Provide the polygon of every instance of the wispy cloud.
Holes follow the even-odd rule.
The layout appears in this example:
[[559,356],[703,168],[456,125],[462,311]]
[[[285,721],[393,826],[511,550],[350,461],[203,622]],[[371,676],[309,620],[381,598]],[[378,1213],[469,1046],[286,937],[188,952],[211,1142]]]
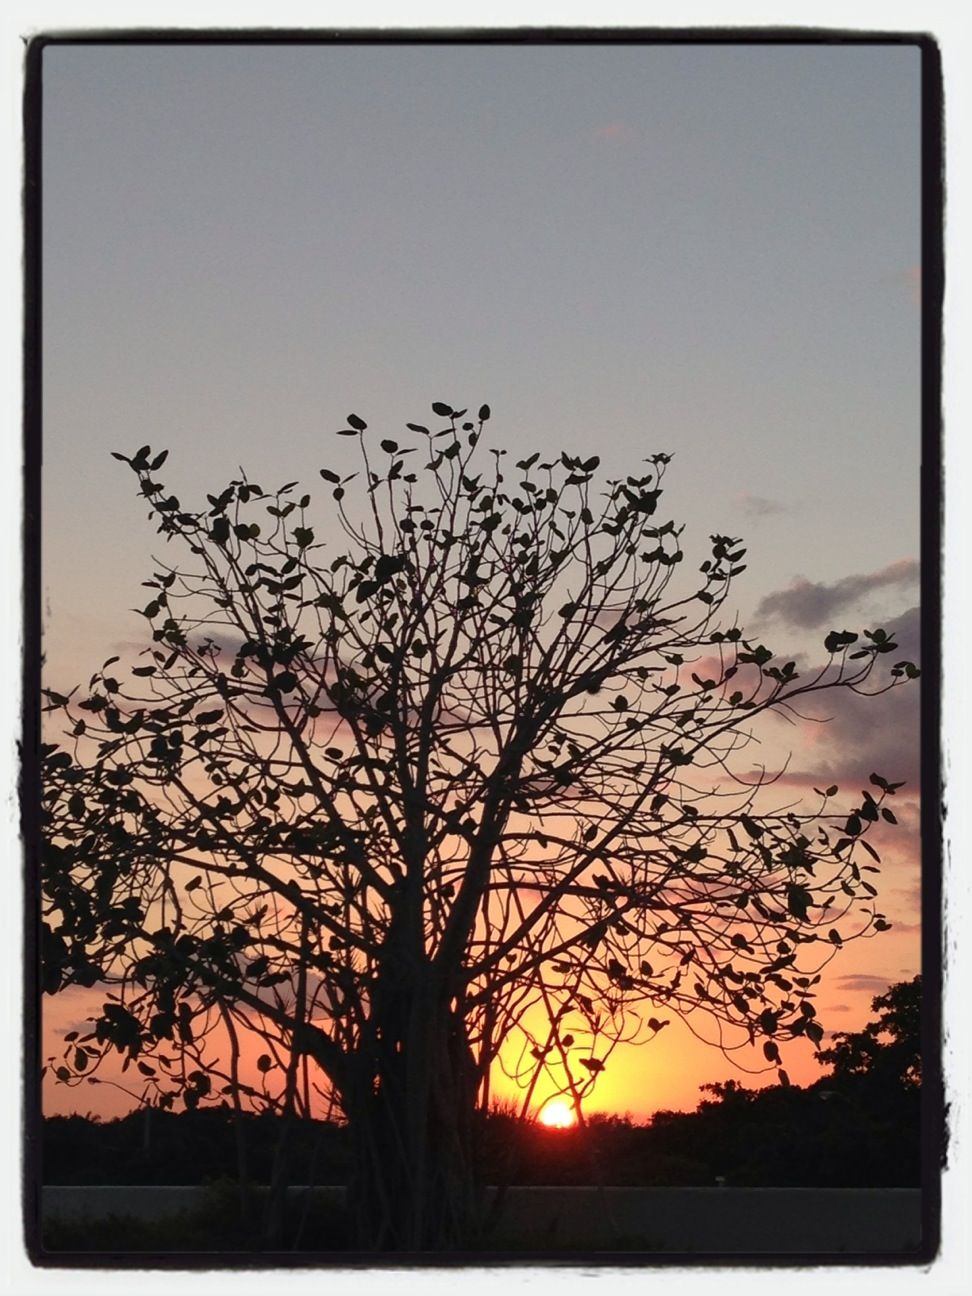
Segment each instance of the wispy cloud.
[[917,306],[921,306],[922,294],[922,274],[920,265],[909,265],[902,274],[902,279],[907,289],[912,303]]
[[593,129],[591,133],[594,139],[614,144],[619,144],[633,138],[635,133],[631,125],[622,120],[616,120],[600,125]]
[[783,513],[789,511],[788,506],[779,501],[746,492],[736,497],[736,502],[747,517],[756,519]]
[[763,599],[757,609],[757,617],[775,618],[801,628],[814,628],[828,622],[834,614],[847,608],[872,592],[889,587],[913,584],[918,578],[918,563],[912,559],[901,559],[875,572],[848,576],[829,585],[811,582],[802,577],[795,580],[789,588],[772,593]]
[[889,981],[887,977],[868,974],[852,974],[842,976],[836,979],[835,984],[843,991],[864,991],[882,994],[888,989]]

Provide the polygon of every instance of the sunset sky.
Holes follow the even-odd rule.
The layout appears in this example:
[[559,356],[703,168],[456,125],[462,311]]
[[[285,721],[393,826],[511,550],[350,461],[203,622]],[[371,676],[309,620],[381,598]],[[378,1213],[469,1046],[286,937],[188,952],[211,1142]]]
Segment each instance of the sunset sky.
[[[750,569],[738,584],[740,622],[779,651],[819,662],[828,629],[881,624],[896,631],[903,655],[917,658],[920,278],[920,57],[918,47],[305,47],[55,47],[45,50],[43,78],[44,645],[48,685],[66,690],[145,632],[137,615],[157,538],[112,451],[169,447],[166,483],[188,500],[222,487],[242,467],[262,483],[306,482],[326,534],[329,502],[317,469],[340,466],[348,445],[332,436],[351,410],[391,436],[437,401],[492,408],[491,443],[511,449],[599,453],[609,474],[623,475],[656,450],[671,451],[666,512],[685,523],[688,557],[704,558],[711,531],[745,537]],[[919,971],[917,690],[885,701],[842,708],[829,726],[780,723],[764,749],[769,765],[792,751],[785,796],[834,780],[854,796],[871,769],[909,782],[899,795],[901,827],[878,843],[887,851],[882,897],[893,931],[848,950],[829,966],[820,1015],[833,1030],[859,1027],[875,993]],[[699,1083],[744,1076],[676,1025],[649,1046],[615,1056],[592,1105],[621,1112],[695,1106]],[[117,1094],[51,1089],[50,1110],[117,1111]],[[84,995],[72,991],[48,1007],[53,1042],[84,1013]],[[785,1057],[795,1082],[816,1076],[808,1044]]]

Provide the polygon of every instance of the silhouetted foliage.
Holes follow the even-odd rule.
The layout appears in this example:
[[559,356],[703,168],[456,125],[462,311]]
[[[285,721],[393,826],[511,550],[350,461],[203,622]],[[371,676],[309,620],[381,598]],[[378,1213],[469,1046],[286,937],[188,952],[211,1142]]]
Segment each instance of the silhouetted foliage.
[[833,1067],[832,1079],[837,1084],[850,1080],[867,1080],[871,1088],[880,1087],[892,1092],[899,1090],[906,1091],[920,1087],[922,1070],[920,1016],[921,1012],[921,978],[919,974],[910,981],[893,984],[886,993],[873,998],[871,1008],[879,1016],[859,1032],[837,1032],[831,1047],[818,1051],[818,1058]]
[[834,1069],[810,1086],[751,1090],[733,1081],[702,1086],[714,1098],[702,1100],[694,1117],[656,1116],[653,1125],[666,1128],[686,1155],[708,1149],[709,1163],[722,1165],[718,1172],[732,1184],[854,1187],[916,1186],[920,1181],[921,1114],[920,1107],[921,1059],[919,1026],[921,977],[895,984],[871,1002],[878,1017],[860,1032],[836,1032],[833,1046],[819,1051],[817,1057]]
[[823,1039],[813,1000],[821,969],[845,942],[889,927],[874,903],[877,854],[865,837],[899,786],[874,773],[869,788],[838,810],[836,786],[820,791],[812,808],[767,803],[764,781],[732,772],[758,718],[822,691],[882,692],[918,675],[884,630],[828,633],[823,664],[806,672],[718,618],[746,556],[740,540],[716,533],[699,575],[672,586],[684,558],[680,526],[657,518],[669,455],[656,453],[630,476],[598,482],[599,457],[525,455],[508,471],[500,449],[481,463],[485,405],[475,419],[436,401],[436,425],[371,442],[364,420],[352,414],[339,435],[359,440],[362,474],[320,469],[336,510],[327,539],[293,482],[271,492],[241,475],[201,507],[184,505],[158,478],[167,452],[123,454],[175,559],[156,567],[143,613],[152,642],[133,662],[110,658],[84,689],[44,693],[63,730],[42,748],[44,989],[78,985],[105,989],[90,1029],[68,1034],[56,1078],[72,1086],[97,1078],[108,1056],[121,1056],[143,1103],[192,1110],[229,1098],[235,1108],[284,1113],[273,1185],[285,1184],[297,1120],[341,1112],[352,1138],[352,1203],[364,1243],[407,1250],[461,1241],[477,1212],[475,1111],[490,1106],[490,1069],[499,1057],[517,1077],[528,1109],[542,1075],[581,1108],[618,1041],[654,1038],[675,1013],[708,1015],[722,1047],[758,1046],[783,1079],[781,1044]]
[[[46,1184],[197,1184],[238,1177],[237,1123],[234,1112],[225,1105],[173,1113],[149,1107],[106,1122],[78,1116],[46,1117],[43,1130],[43,1179]],[[348,1177],[349,1153],[347,1128],[330,1122],[299,1120],[291,1168],[294,1183],[343,1184]],[[253,1184],[264,1185],[271,1183],[275,1153],[280,1139],[281,1118],[269,1111],[261,1114],[244,1113],[241,1122],[248,1152],[248,1164]]]

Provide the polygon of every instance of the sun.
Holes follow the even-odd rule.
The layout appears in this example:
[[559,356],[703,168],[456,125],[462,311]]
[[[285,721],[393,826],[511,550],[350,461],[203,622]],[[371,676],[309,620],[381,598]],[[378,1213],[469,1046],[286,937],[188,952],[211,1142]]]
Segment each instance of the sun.
[[539,1122],[547,1128],[556,1129],[565,1129],[573,1127],[576,1123],[576,1115],[571,1105],[563,1101],[555,1100],[546,1104],[539,1116]]

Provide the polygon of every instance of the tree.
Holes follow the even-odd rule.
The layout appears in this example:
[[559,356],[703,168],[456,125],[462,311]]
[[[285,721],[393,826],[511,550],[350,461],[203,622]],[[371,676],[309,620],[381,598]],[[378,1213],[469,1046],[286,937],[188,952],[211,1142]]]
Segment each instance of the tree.
[[628,478],[597,484],[598,457],[528,455],[506,472],[503,449],[478,459],[487,406],[473,419],[437,401],[438,428],[407,424],[412,444],[371,443],[364,420],[352,414],[338,435],[359,438],[364,476],[323,468],[344,540],[319,539],[294,482],[270,493],[241,475],[201,508],[186,508],[157,478],[167,452],[124,455],[176,560],[157,563],[144,613],[152,639],[134,667],[110,658],[85,689],[45,695],[64,731],[43,747],[45,990],[76,984],[111,988],[86,1037],[71,1040],[56,1075],[70,1085],[94,1074],[112,1051],[137,1069],[147,1102],[274,1104],[291,1117],[331,1101],[349,1123],[356,1165],[350,1195],[363,1244],[407,1250],[468,1240],[477,1212],[475,1113],[489,1108],[491,1067],[499,1058],[525,1084],[527,1109],[541,1072],[553,1078],[579,1111],[618,1040],[654,1037],[675,1014],[707,1013],[725,1049],[761,1044],[767,1064],[779,1065],[784,1040],[823,1038],[812,1001],[821,966],[849,939],[888,928],[873,902],[877,854],[864,838],[899,786],[876,774],[857,805],[837,811],[831,786],[808,809],[765,802],[773,779],[739,778],[732,769],[760,717],[821,691],[884,692],[918,675],[910,661],[877,671],[896,646],[883,630],[829,633],[824,664],[806,674],[718,618],[746,554],[739,539],[715,534],[700,577],[671,588],[684,556],[681,527],[655,520],[670,456],[657,453]]
[[921,975],[908,981],[895,983],[883,994],[872,999],[871,1009],[878,1016],[858,1032],[835,1032],[832,1046],[817,1053],[818,1059],[832,1067],[832,1074],[828,1082],[849,1083],[864,1081],[889,1093],[915,1092],[920,1088],[922,1075],[920,1016],[921,1012]]

